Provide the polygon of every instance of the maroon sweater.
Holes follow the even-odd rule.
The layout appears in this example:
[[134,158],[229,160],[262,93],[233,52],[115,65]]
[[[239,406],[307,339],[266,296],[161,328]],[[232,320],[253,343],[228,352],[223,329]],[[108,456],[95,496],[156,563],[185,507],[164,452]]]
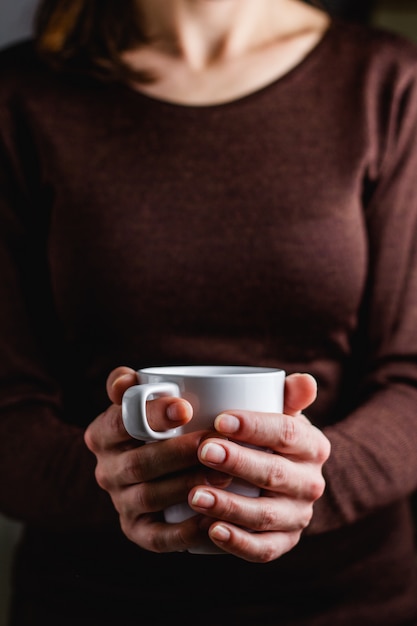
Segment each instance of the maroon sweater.
[[[54,74],[38,62],[28,43],[0,54],[0,507],[4,513],[25,522],[27,529],[16,561],[17,624],[148,624],[174,616],[183,624],[388,625],[417,624],[417,591],[408,496],[417,486],[417,48],[397,37],[335,22],[320,44],[291,73],[249,96],[217,106],[179,106],[145,96],[122,85],[100,84],[92,79]],[[104,383],[111,368],[123,364],[135,367],[176,363],[255,364],[313,373],[320,391],[307,415],[331,438],[332,455],[325,467],[327,490],[316,506],[313,521],[296,548],[270,565],[254,565],[232,557],[147,553],[125,540],[109,498],[94,482],[94,459],[82,441],[83,428],[108,405]]]

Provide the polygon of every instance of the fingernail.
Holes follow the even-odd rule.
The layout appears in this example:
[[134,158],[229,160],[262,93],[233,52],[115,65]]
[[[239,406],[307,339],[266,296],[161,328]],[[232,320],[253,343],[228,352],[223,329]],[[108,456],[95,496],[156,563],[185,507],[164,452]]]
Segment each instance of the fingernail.
[[118,388],[120,384],[124,381],[125,382],[129,382],[131,385],[132,375],[127,373],[117,377],[113,382],[111,386],[112,389]]
[[231,534],[230,530],[225,526],[224,526],[220,524],[214,527],[209,533],[210,536],[218,541],[222,542],[226,542],[230,540]]
[[214,424],[217,431],[225,434],[229,434],[234,433],[238,431],[240,427],[240,422],[238,418],[232,415],[226,414],[222,414],[217,416]]
[[192,499],[192,504],[199,507],[204,508],[211,508],[215,503],[215,499],[213,495],[209,492],[199,489],[195,493]]
[[213,443],[209,443],[204,445],[201,451],[201,458],[205,461],[212,463],[221,463],[225,461],[226,457],[226,452],[224,448],[218,444]]

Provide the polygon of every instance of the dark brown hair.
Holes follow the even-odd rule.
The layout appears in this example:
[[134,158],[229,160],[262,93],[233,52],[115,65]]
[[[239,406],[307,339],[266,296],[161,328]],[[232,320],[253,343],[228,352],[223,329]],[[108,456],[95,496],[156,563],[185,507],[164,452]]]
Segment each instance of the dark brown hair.
[[41,0],[35,16],[34,31],[37,51],[42,58],[55,68],[92,74],[108,80],[125,80],[133,77],[147,80],[146,74],[139,75],[123,62],[121,53],[146,41],[140,25],[140,16],[135,0]]

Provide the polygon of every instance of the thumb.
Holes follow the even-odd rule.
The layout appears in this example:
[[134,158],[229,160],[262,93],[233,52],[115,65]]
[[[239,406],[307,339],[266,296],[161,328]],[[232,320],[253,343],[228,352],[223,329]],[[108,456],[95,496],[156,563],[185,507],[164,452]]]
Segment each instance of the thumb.
[[285,382],[284,407],[284,414],[295,416],[299,414],[306,408],[313,403],[317,395],[317,383],[314,377],[309,374],[299,373],[287,375]]
[[121,366],[114,369],[107,378],[106,387],[109,398],[114,404],[121,404],[123,393],[131,386],[138,384],[138,380],[136,371],[129,367]]

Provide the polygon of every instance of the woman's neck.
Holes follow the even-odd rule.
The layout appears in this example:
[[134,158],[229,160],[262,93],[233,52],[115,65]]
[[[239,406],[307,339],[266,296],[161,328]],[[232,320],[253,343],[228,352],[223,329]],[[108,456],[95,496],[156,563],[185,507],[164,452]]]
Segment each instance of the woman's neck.
[[182,104],[215,104],[232,100],[252,92],[275,80],[293,68],[317,45],[330,23],[326,14],[299,0],[137,0],[144,34],[148,42],[123,54],[124,61],[132,68],[155,77],[151,83],[140,82],[132,84],[132,88],[158,98]]
[[224,60],[229,60],[258,47],[277,37],[277,29],[281,28],[283,33],[291,31],[295,24],[298,29],[305,10],[305,4],[295,0],[168,0],[137,0],[140,8],[145,34],[149,39],[162,53],[181,58],[192,70],[199,71]]

